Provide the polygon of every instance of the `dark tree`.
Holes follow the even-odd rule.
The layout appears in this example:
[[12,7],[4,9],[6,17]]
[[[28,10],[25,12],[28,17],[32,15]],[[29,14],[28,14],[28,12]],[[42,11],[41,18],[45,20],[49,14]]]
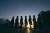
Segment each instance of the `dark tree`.
[[44,20],[43,19],[43,15],[46,13],[43,11],[41,11],[38,16],[38,17],[37,21],[39,25],[39,29],[41,29],[43,26]]
[[49,30],[50,26],[50,10],[49,10],[45,12],[43,11],[39,13],[37,23],[38,21],[39,26],[39,30],[41,31],[38,32],[43,33],[50,33],[50,28]]
[[14,25],[14,15],[11,20],[11,26],[13,29]]

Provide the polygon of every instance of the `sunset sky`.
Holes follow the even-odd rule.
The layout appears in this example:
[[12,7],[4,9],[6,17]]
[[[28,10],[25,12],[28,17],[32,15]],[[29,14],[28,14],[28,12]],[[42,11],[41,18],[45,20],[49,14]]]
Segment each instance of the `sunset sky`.
[[40,12],[43,10],[45,11],[50,10],[50,0],[0,0],[0,18],[4,18],[7,19],[5,18],[11,19],[12,16],[16,16],[14,17],[19,16],[23,16],[24,18],[25,14],[27,16],[32,15],[30,16],[36,15],[36,19],[37,17],[37,16],[39,13]]

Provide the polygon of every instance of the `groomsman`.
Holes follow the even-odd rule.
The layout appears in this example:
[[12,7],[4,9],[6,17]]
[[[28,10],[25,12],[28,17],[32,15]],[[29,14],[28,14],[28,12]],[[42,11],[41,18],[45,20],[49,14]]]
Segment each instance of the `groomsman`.
[[17,28],[19,23],[19,17],[17,16],[15,20],[15,28]]

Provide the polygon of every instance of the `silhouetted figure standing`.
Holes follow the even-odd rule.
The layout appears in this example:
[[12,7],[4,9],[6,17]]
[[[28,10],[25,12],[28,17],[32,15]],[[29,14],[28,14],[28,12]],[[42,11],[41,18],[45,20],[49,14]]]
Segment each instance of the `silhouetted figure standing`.
[[17,18],[15,20],[15,28],[17,28],[19,23],[19,17],[17,15]]
[[20,23],[19,32],[22,33],[22,29],[23,21],[23,17],[21,15],[20,19]]
[[27,16],[25,16],[25,28],[28,23],[27,20]]
[[36,20],[35,15],[33,15],[33,19],[34,29],[38,28],[37,27],[37,24]]
[[23,22],[23,17],[21,15],[20,22],[20,28],[22,28]]
[[10,24],[11,23],[7,18],[6,21],[8,23],[5,23],[9,26],[7,27],[11,27]]
[[31,16],[29,16],[29,24],[32,25]]
[[11,20],[11,26],[13,29],[14,25],[14,15]]
[[38,23],[36,21],[35,15],[33,15],[33,19],[34,29],[34,33],[37,33],[38,27]]

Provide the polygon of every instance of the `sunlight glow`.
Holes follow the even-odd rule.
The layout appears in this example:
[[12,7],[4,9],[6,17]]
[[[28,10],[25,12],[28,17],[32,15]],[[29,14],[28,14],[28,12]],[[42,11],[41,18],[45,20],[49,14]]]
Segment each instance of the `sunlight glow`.
[[25,27],[30,28],[30,25],[28,21],[28,25]]
[[34,28],[34,24],[32,20],[32,23],[31,28]]
[[31,33],[29,28],[27,28],[27,33]]
[[31,26],[28,21],[28,25],[26,26],[27,30],[26,28],[26,33],[31,33],[31,28],[30,30]]

